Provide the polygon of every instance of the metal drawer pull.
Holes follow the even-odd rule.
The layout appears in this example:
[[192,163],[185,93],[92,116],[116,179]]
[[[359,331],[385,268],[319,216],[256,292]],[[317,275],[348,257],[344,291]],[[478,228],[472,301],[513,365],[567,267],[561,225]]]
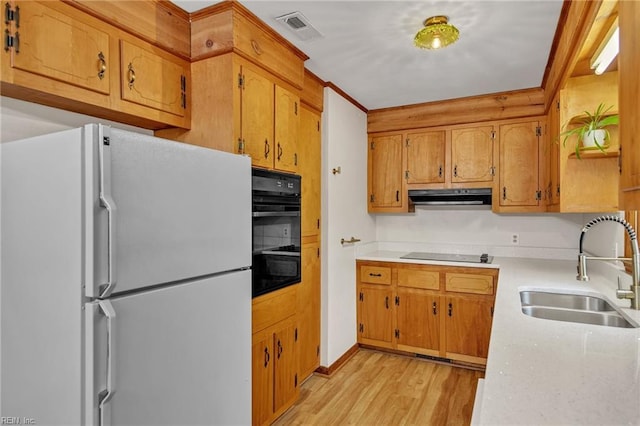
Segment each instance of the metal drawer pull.
[[103,52],[99,52],[98,56],[99,64],[100,62],[98,76],[101,81],[104,77],[105,73],[107,69],[106,60],[104,55]]
[[359,239],[357,239],[352,236],[350,240],[346,240],[343,238],[341,238],[340,242],[342,245],[347,244],[351,244],[362,241]]
[[377,274],[371,273],[369,273],[369,276],[374,277],[382,277],[382,274],[378,273]]

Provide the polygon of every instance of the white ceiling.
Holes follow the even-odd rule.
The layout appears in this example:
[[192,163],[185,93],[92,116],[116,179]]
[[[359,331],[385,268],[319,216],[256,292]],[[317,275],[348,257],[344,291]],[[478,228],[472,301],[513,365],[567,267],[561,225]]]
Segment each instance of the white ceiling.
[[[562,5],[562,0],[519,0],[487,1],[483,0],[417,1],[390,0],[386,1],[347,0],[337,1],[299,0],[280,1],[261,0],[241,0],[242,4],[310,57],[304,65],[323,80],[333,83],[369,110],[404,105],[535,87],[540,87]],[[413,38],[426,18],[435,15],[447,15],[450,22],[460,30],[460,40],[443,50],[421,50],[413,46]],[[273,18],[296,11],[301,12],[324,37],[310,41],[302,41],[285,25]],[[172,1],[190,13],[218,2],[204,0]]]

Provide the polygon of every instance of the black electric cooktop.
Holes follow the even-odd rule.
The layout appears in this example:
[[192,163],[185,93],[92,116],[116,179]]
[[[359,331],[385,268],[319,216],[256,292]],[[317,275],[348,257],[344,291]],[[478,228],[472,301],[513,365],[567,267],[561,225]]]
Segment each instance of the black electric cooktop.
[[432,260],[441,261],[459,262],[476,263],[492,263],[493,257],[485,253],[481,255],[465,254],[438,253],[418,252],[412,252],[400,257],[404,259]]

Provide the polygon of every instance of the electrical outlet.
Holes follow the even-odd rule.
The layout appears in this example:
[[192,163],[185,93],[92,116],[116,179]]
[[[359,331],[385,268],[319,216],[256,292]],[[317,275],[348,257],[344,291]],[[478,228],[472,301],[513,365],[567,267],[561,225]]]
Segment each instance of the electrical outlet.
[[514,245],[519,245],[519,234],[512,234],[511,239],[511,244]]

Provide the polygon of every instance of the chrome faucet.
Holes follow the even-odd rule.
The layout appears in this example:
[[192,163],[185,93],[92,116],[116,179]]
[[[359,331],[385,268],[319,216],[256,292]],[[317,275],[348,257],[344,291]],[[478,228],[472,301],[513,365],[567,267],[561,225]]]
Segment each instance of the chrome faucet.
[[[583,227],[579,241],[578,272],[577,279],[581,281],[589,281],[586,265],[588,260],[614,260],[618,261],[623,260],[630,260],[632,267],[632,283],[629,289],[618,288],[615,295],[620,299],[630,299],[631,303],[631,308],[638,310],[640,309],[640,252],[638,248],[637,236],[636,232],[630,224],[625,220],[617,216],[602,216],[592,220]],[[586,256],[583,252],[583,241],[586,233],[590,228],[596,224],[605,221],[612,221],[621,224],[625,229],[631,242],[632,254],[632,258],[623,258],[615,257],[611,258],[605,257],[596,257]]]

